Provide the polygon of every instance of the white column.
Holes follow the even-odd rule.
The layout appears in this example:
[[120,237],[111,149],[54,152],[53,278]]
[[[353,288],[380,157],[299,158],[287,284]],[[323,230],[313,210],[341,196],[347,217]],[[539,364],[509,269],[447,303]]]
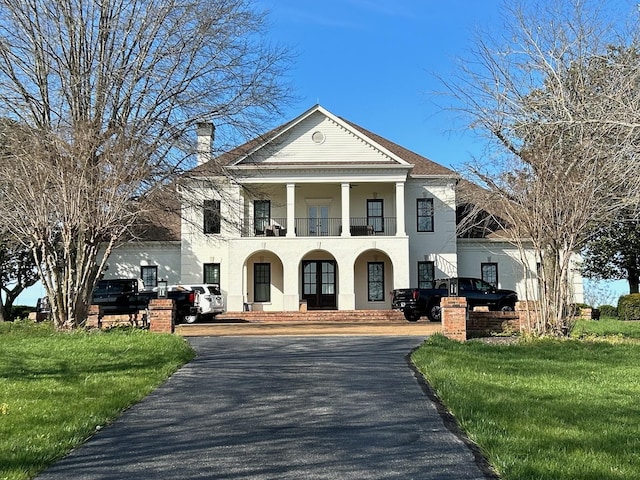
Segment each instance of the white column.
[[404,182],[396,182],[396,228],[397,226],[396,236],[406,236],[405,227],[405,197]]
[[341,183],[341,221],[342,229],[341,236],[346,237],[351,236],[350,233],[350,183]]
[[286,186],[287,206],[286,204],[287,214],[287,237],[292,237],[296,236],[295,231],[295,184],[287,184]]

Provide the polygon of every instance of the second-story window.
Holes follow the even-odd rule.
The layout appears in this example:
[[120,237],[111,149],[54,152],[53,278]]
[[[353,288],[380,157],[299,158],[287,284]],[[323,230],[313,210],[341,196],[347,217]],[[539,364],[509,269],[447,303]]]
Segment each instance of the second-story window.
[[271,207],[270,200],[254,200],[254,222],[256,234],[260,235],[265,233],[266,228],[270,225],[270,217]]
[[434,217],[433,198],[418,198],[417,201],[417,232],[434,232]]
[[384,222],[383,199],[367,199],[367,224],[372,226],[374,231],[378,233],[384,232]]
[[203,232],[206,234],[219,234],[221,230],[220,200],[205,200],[203,203]]

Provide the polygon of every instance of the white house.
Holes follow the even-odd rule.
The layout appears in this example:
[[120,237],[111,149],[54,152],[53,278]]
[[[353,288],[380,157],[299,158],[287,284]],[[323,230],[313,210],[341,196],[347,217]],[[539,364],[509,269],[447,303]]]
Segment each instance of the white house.
[[[522,299],[535,280],[535,260],[523,265],[515,248],[500,240],[485,238],[458,238],[456,231],[456,187],[460,178],[455,172],[337,116],[318,105],[262,137],[209,162],[213,128],[205,123],[198,128],[199,165],[182,182],[183,207],[179,225],[169,222],[144,241],[117,249],[110,258],[106,278],[139,277],[151,286],[161,278],[173,283],[219,283],[226,298],[227,311],[240,311],[249,303],[254,310],[277,311],[298,310],[303,300],[309,309],[390,309],[391,289],[427,285],[432,279],[459,275],[484,278],[499,287],[515,289]],[[576,276],[576,297],[582,299],[581,278]]]

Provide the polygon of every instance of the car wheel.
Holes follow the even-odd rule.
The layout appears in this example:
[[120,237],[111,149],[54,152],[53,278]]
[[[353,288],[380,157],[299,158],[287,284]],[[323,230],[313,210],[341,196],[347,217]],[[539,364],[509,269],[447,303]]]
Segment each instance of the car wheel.
[[514,305],[506,304],[501,307],[500,310],[501,311],[505,312],[514,311],[515,309]]
[[441,308],[439,303],[432,303],[428,306],[427,311],[427,315],[430,321],[435,322],[440,322],[441,320]]
[[188,324],[192,324],[196,322],[198,317],[198,315],[189,315],[185,316],[185,322]]
[[405,319],[411,322],[415,322],[419,320],[420,316],[419,313],[413,310],[408,309],[403,311]]

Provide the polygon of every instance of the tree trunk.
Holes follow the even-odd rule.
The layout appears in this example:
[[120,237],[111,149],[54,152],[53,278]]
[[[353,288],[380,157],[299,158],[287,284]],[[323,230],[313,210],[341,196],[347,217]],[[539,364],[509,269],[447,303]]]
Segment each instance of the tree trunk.
[[631,295],[632,294],[639,293],[640,279],[640,272],[635,268],[628,268],[628,282]]

